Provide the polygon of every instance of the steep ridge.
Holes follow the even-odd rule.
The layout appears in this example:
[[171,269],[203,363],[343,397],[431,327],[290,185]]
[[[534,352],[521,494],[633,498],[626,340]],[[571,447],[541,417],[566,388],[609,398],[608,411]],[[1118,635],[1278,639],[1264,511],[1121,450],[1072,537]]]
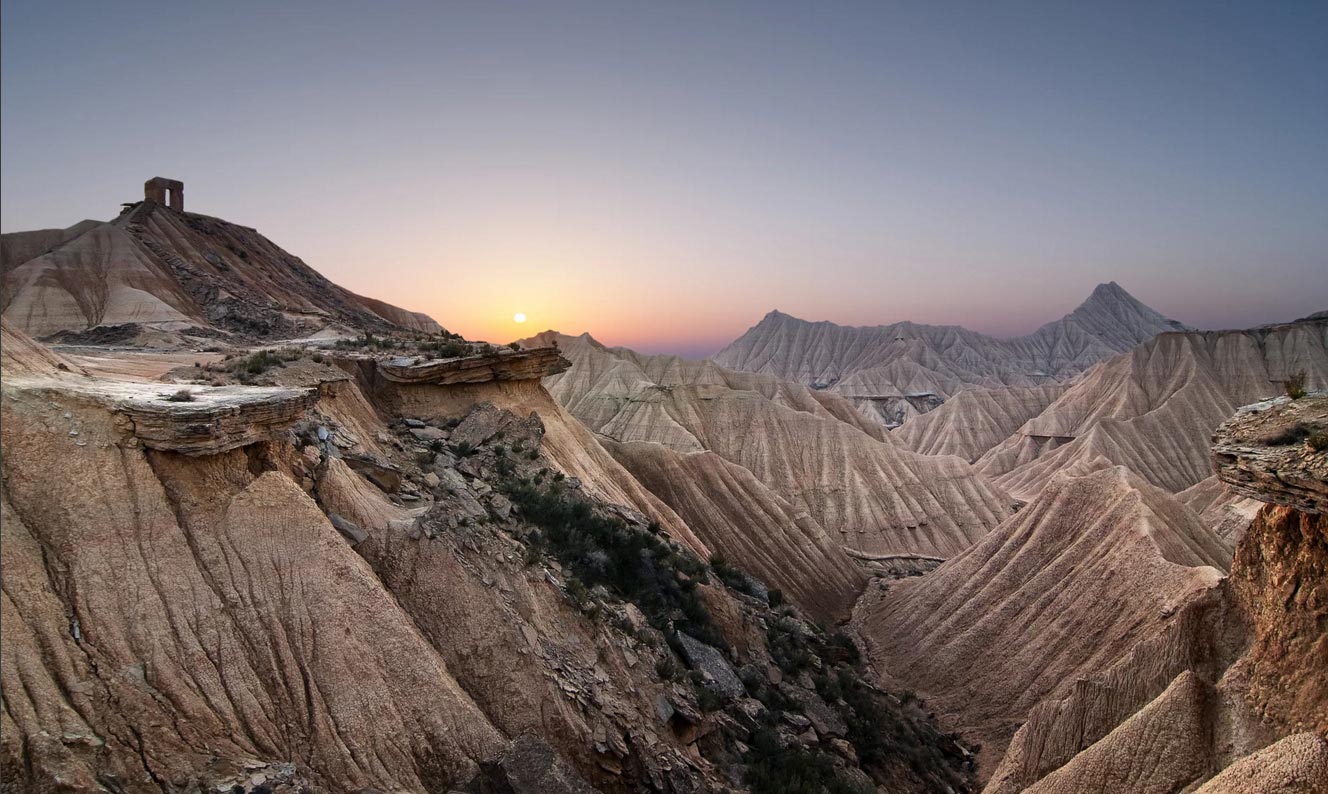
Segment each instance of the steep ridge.
[[[729,560],[739,561],[743,569],[781,591],[812,614],[829,621],[846,616],[866,581],[863,572],[849,559],[815,520],[771,491],[748,470],[711,452],[680,453],[661,444],[645,442],[618,443],[605,439],[603,444],[649,490],[677,511],[714,552]],[[739,532],[735,528],[751,526],[761,531]]]
[[[571,370],[547,380],[548,390],[591,430],[621,443],[652,442],[684,454],[708,451],[747,470],[772,493],[809,516],[840,546],[867,555],[920,554],[944,557],[957,553],[1001,520],[1009,509],[1004,496],[972,473],[967,464],[954,458],[921,456],[907,450],[855,412],[843,400],[768,376],[729,371],[711,362],[691,362],[669,356],[643,356],[621,349],[609,349],[585,336],[536,337],[541,342],[553,339],[573,363]],[[812,531],[813,524],[802,523],[802,528],[786,527],[787,532]],[[731,531],[748,532],[748,527],[736,526]]]
[[252,229],[196,213],[185,213],[145,200],[106,223],[83,222],[66,230],[48,230],[4,235],[5,265],[1,309],[15,326],[34,336],[131,323],[168,330],[202,327],[261,337],[297,337],[332,328],[385,331],[393,328],[435,333],[442,329],[430,318],[352,293],[338,286]]
[[1002,340],[955,326],[932,326],[906,322],[870,327],[846,327],[827,322],[811,323],[774,311],[712,358],[727,368],[771,374],[818,388],[829,388],[850,399],[864,414],[893,427],[932,409],[963,389],[1033,386],[1070,377],[1109,356],[1124,351],[1158,333],[1186,328],[1150,309],[1113,282],[1099,285],[1084,303],[1062,319],[1043,326],[1030,335]]
[[[1025,509],[969,551],[920,580],[895,584],[887,594],[874,593],[855,610],[855,625],[872,640],[872,656],[891,677],[925,690],[961,725],[1000,742],[1003,727],[1019,726],[997,766],[986,756],[987,794],[1190,790],[1230,764],[1233,772],[1214,781],[1209,790],[1253,791],[1256,779],[1304,791],[1328,788],[1321,739],[1308,740],[1303,732],[1328,732],[1328,659],[1323,646],[1325,567],[1328,563],[1328,497],[1305,501],[1302,483],[1324,481],[1323,456],[1298,439],[1274,444],[1277,454],[1233,455],[1244,436],[1281,439],[1280,428],[1328,420],[1327,398],[1311,397],[1296,401],[1281,399],[1246,407],[1218,430],[1213,457],[1218,476],[1267,502],[1239,540],[1228,578],[1209,567],[1223,548],[1187,508],[1119,467],[1079,477],[1057,476]],[[1078,545],[1124,514],[1095,498],[1070,513],[1049,508],[1087,483],[1124,482],[1132,500],[1148,507],[1149,521],[1119,524],[1127,531],[1092,550]],[[1007,530],[1023,521],[1060,543],[1040,549]],[[1022,713],[1026,695],[1045,686],[1050,695]],[[1241,758],[1252,753],[1269,764],[1265,778]],[[1038,559],[1059,576],[1039,584]],[[1111,624],[1083,618],[1106,605]],[[1063,662],[1083,660],[1070,674],[1057,672]],[[1147,553],[1111,559],[1131,545]],[[908,614],[939,614],[914,626]],[[1012,603],[1027,611],[1028,618],[1009,611]],[[1088,598],[1087,604],[1070,605],[1069,597]],[[1302,510],[1279,505],[1290,500]]]
[[931,412],[915,417],[896,430],[893,435],[915,451],[931,455],[954,455],[974,463],[984,454],[1005,440],[1025,423],[1039,414],[1065,391],[1065,386],[1050,384],[1032,387],[992,389],[970,389],[960,392]]
[[1239,406],[1281,393],[1283,380],[1300,370],[1306,373],[1309,389],[1328,386],[1328,320],[1298,322],[1242,331],[1166,333],[1103,363],[1087,373],[1041,413],[979,459],[977,467],[1018,498],[1030,499],[1059,471],[1086,472],[1121,464],[1158,486],[1177,493],[1210,477],[1209,440],[1213,429]]
[[1039,497],[967,550],[920,579],[892,583],[887,592],[871,591],[855,609],[854,623],[869,642],[871,656],[890,677],[928,694],[932,702],[966,733],[980,739],[988,772],[1030,709],[1042,700],[1067,691],[1077,679],[1108,668],[1141,640],[1162,632],[1180,607],[1218,586],[1227,553],[1190,510],[1120,467],[1081,477],[1055,477]]

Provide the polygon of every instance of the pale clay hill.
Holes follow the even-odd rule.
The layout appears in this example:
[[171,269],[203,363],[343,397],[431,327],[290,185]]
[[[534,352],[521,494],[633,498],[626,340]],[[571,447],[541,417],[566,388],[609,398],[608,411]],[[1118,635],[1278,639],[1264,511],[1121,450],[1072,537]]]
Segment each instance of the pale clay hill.
[[0,269],[3,273],[0,308],[13,326],[35,337],[131,324],[153,331],[175,333],[197,328],[197,336],[233,333],[262,338],[292,338],[364,328],[381,331],[396,328],[433,333],[441,329],[431,318],[352,293],[339,287],[253,229],[204,215],[185,213],[145,199],[109,222],[85,221],[63,230],[43,230],[5,234],[0,245]]
[[[1083,375],[1047,407],[978,459],[977,467],[1018,499],[1031,499],[1053,477],[1062,472],[1084,473],[1121,464],[1155,485],[1177,494],[1210,477],[1209,448],[1212,431],[1238,407],[1282,393],[1284,381],[1292,374],[1304,371],[1310,390],[1328,387],[1328,320],[1308,320],[1240,331],[1164,333],[1121,355],[1108,359]],[[980,412],[925,421],[959,428],[982,419]],[[926,447],[928,424],[903,435]],[[956,405],[955,412],[965,412],[967,403],[983,404],[980,398]]]
[[[859,557],[919,556],[945,558],[961,551],[1009,513],[1008,499],[959,459],[914,454],[856,412],[842,398],[770,376],[727,370],[710,361],[688,361],[672,356],[644,356],[622,348],[607,348],[586,335],[571,337],[550,332],[526,341],[530,344],[554,344],[573,362],[569,370],[546,379],[548,390],[594,433],[633,448],[623,450],[622,461],[644,481],[658,481],[661,468],[717,468],[703,477],[695,476],[669,487],[671,497],[660,495],[695,528],[709,525],[716,534],[705,536],[707,544],[722,549],[744,565],[750,561],[737,551],[758,540],[751,521],[706,506],[725,499],[724,489],[740,487],[740,499],[761,501],[763,515],[781,517],[779,534],[805,537],[810,547],[838,546]],[[749,563],[781,587],[791,578],[758,562],[764,554]],[[752,478],[718,470],[720,460],[747,470]]]
[[[878,704],[879,728],[916,752],[871,763],[871,778],[857,760],[851,706],[826,703],[807,682],[795,682],[787,653],[816,653],[841,686],[852,663],[830,657],[827,637],[788,606],[777,614],[762,600],[706,580],[702,563],[689,575],[639,572],[664,593],[693,593],[686,615],[571,585],[597,558],[562,563],[534,545],[540,513],[522,489],[539,482],[631,536],[654,535],[657,565],[707,551],[676,515],[637,484],[541,387],[539,378],[559,368],[554,355],[546,368],[489,364],[479,376],[466,359],[411,364],[357,355],[287,367],[298,386],[193,386],[190,402],[166,401],[178,385],[89,376],[5,323],[0,346],[3,568],[0,760],[6,791],[73,792],[127,791],[360,792],[370,790],[559,793],[741,791],[739,766],[768,714],[780,741],[799,745],[844,779],[918,792],[966,786],[964,751],[913,708],[857,682],[856,694]],[[779,717],[788,701],[817,718]],[[276,410],[297,397],[303,409],[292,416]],[[777,652],[766,627],[787,631]],[[659,626],[679,631],[672,647]]]
[[1182,330],[1186,327],[1155,312],[1113,282],[1097,286],[1088,299],[1071,313],[1025,336],[1003,340],[956,326],[935,326],[906,322],[870,327],[846,327],[827,322],[808,322],[774,311],[713,357],[716,362],[731,369],[771,374],[818,388],[830,389],[851,400],[865,415],[892,427],[933,409],[966,388],[1027,387],[1063,381],[1107,357],[1125,351],[1163,331]]
[[870,590],[855,612],[854,625],[869,642],[871,656],[893,684],[914,686],[940,708],[947,723],[983,740],[983,773],[989,794],[1191,790],[1224,767],[1203,791],[1320,791],[1328,789],[1328,659],[1323,653],[1328,554],[1328,458],[1295,441],[1269,443],[1277,431],[1300,424],[1328,425],[1328,397],[1292,402],[1283,398],[1244,409],[1219,429],[1211,460],[1220,479],[1265,503],[1238,543],[1226,577],[1231,539],[1217,537],[1189,507],[1121,467],[1053,478],[1029,505],[968,550],[925,577]]

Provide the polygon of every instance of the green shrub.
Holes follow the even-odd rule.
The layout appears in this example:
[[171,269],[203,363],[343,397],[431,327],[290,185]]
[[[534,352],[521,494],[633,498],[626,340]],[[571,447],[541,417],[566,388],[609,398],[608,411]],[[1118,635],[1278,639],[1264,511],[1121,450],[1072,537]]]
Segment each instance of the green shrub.
[[1303,398],[1307,393],[1305,388],[1306,378],[1306,372],[1302,370],[1295,373],[1289,374],[1284,382],[1285,394],[1293,400]]
[[1306,443],[1316,452],[1322,452],[1328,449],[1328,431],[1321,431],[1310,436],[1306,439]]
[[174,402],[191,402],[195,400],[193,393],[188,389],[180,389],[166,398],[167,401]]
[[755,581],[746,573],[731,565],[721,553],[715,553],[710,560],[710,567],[717,580],[730,589],[752,597],[761,598],[761,593]]
[[823,752],[809,750],[799,745],[781,747],[776,732],[769,727],[759,730],[754,736],[744,760],[747,767],[743,779],[754,794],[870,794],[871,789],[857,786],[842,777],[836,767],[833,756]]
[[727,646],[695,590],[697,578],[705,571],[703,565],[690,555],[671,546],[661,538],[633,527],[618,517],[597,513],[588,501],[569,493],[560,483],[545,486],[505,476],[498,486],[517,508],[524,519],[540,529],[539,543],[586,587],[602,586],[617,598],[634,603],[655,627],[667,632],[670,625],[718,648]]
[[232,374],[241,375],[259,375],[273,368],[284,367],[288,359],[276,351],[266,349],[262,349],[246,357],[237,358],[231,361],[227,368]]

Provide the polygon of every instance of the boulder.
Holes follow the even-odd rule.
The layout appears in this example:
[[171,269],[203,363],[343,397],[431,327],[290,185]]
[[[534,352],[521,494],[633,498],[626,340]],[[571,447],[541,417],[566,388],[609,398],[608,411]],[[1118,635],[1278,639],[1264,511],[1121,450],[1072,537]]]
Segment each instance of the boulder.
[[715,694],[727,700],[734,699],[745,694],[745,688],[738,676],[721,651],[714,647],[701,642],[685,633],[679,632],[677,636],[682,655],[688,666],[702,674],[706,688]]

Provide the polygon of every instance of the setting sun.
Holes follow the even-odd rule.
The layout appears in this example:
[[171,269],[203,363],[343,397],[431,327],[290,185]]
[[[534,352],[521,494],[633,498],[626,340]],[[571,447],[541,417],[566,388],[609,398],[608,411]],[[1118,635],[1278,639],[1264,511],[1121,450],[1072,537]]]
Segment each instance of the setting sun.
[[526,320],[526,314],[519,312],[513,315],[513,321],[517,323],[524,323]]

